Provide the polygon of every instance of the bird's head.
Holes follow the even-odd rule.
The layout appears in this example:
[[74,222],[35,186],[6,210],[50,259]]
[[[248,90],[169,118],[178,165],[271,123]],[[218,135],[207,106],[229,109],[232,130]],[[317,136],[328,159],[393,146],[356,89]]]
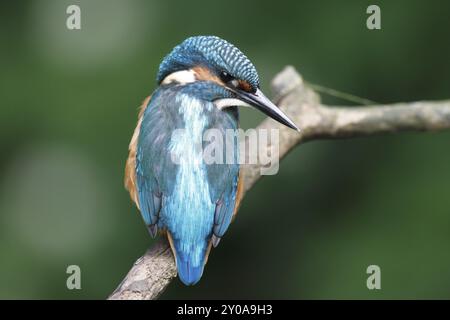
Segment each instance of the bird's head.
[[173,49],[164,59],[160,65],[157,80],[160,85],[166,85],[171,83],[184,84],[200,81],[207,81],[214,84],[219,90],[210,98],[216,107],[220,109],[236,106],[250,106],[256,108],[275,120],[295,130],[299,130],[295,124],[275,105],[261,92],[258,74],[253,64],[239,49],[221,38],[214,36],[195,36],[187,39]]

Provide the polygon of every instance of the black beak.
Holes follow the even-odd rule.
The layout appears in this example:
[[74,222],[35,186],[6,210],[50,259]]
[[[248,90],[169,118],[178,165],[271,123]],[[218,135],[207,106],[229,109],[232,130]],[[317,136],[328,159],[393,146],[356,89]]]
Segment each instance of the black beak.
[[255,93],[248,92],[241,90],[236,90],[235,92],[240,100],[245,102],[259,110],[268,116],[284,125],[297,131],[300,131],[298,127],[274,104],[258,89],[257,89]]

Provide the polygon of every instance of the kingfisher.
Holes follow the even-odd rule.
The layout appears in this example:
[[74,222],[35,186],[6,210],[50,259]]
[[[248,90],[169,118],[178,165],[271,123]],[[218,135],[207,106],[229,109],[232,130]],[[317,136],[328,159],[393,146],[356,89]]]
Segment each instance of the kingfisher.
[[[188,38],[174,48],[161,62],[156,78],[158,86],[154,92],[144,100],[140,108],[137,125],[129,145],[129,152],[125,170],[125,186],[139,210],[151,236],[155,237],[159,233],[166,235],[174,256],[180,280],[186,285],[194,285],[200,280],[211,249],[219,244],[235,215],[242,196],[243,184],[239,161],[209,164],[204,161],[198,161],[198,142],[207,130],[215,129],[222,133],[228,130],[239,130],[239,106],[253,107],[292,129],[298,130],[297,126],[260,91],[259,76],[253,64],[237,47],[216,36],[195,36]],[[237,156],[239,148],[238,143],[231,143]],[[182,130],[182,134],[173,134],[178,130]]]

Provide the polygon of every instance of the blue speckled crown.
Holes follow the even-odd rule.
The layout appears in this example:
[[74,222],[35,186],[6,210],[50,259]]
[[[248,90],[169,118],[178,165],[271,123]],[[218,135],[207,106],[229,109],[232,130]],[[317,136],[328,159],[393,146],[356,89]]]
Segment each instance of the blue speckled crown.
[[171,53],[166,56],[160,65],[157,80],[159,84],[168,74],[177,71],[187,69],[200,64],[206,65],[214,70],[221,71],[225,71],[237,79],[241,79],[246,81],[255,88],[259,88],[259,78],[255,67],[245,55],[237,48],[228,42],[216,36],[196,36],[188,38],[179,45],[174,48]]

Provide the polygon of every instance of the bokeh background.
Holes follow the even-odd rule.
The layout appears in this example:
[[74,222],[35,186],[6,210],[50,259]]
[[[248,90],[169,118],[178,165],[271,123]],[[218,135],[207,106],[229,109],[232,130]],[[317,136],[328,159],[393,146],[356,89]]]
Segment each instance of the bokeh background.
[[[250,57],[259,70],[263,88],[268,91],[271,78],[287,64],[293,64],[307,81],[358,95],[381,103],[450,99],[450,1],[233,1],[88,1],[1,1],[0,9],[0,298],[61,299],[103,299],[118,285],[133,263],[153,242],[123,186],[123,171],[129,141],[136,123],[137,109],[141,102],[155,87],[155,76],[162,57],[187,36],[202,34],[216,34],[235,44]],[[283,161],[278,175],[264,178],[247,195],[238,215],[218,249],[213,251],[201,282],[194,287],[185,287],[176,279],[162,298],[275,298],[279,299],[344,298],[450,298],[450,132],[439,133],[407,133],[338,141],[317,141],[300,146]],[[380,265],[382,274],[382,290],[370,292],[366,287],[366,267],[372,264]],[[66,27],[66,7],[71,4],[81,5],[82,30],[69,32]],[[366,9],[371,3],[381,6],[382,30],[371,31],[366,28]],[[70,291],[66,289],[66,266],[78,264],[82,271],[82,289]],[[242,117],[243,127],[255,126],[262,118],[257,112],[245,111]],[[329,104],[350,104],[330,97],[322,97]]]

